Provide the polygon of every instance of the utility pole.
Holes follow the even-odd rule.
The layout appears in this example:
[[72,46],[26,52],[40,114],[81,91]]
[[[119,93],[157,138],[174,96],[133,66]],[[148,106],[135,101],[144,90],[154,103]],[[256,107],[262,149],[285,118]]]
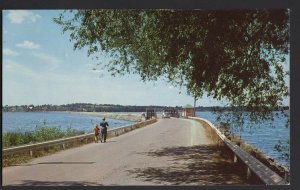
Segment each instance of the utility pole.
[[195,116],[196,111],[196,94],[194,97],[194,118],[196,115]]

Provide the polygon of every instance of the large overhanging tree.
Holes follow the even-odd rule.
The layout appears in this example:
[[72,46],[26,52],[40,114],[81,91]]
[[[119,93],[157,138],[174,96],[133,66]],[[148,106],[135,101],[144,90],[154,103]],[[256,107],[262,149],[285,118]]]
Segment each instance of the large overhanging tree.
[[143,81],[156,80],[160,77],[164,78],[175,85],[186,87],[189,93],[196,97],[201,97],[205,91],[209,96],[219,100],[224,99],[236,110],[247,110],[250,118],[254,120],[267,118],[271,115],[272,111],[282,105],[283,98],[288,95],[288,89],[284,79],[286,75],[283,65],[286,56],[289,52],[289,10],[234,10],[230,11],[210,10],[84,10],[75,10],[63,13],[53,20],[62,26],[64,32],[68,31],[70,35],[70,40],[74,42],[74,49],[80,49],[88,46],[88,55],[98,58],[101,52],[111,56],[114,60],[105,65],[112,75],[130,73],[138,73]]

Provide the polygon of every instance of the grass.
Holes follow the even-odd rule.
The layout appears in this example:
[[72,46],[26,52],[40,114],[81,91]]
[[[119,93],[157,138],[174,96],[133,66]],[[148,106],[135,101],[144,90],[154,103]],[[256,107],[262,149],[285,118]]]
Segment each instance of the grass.
[[[2,133],[2,148],[6,148],[16,146],[28,144],[33,143],[42,142],[57,139],[65,137],[69,137],[79,135],[84,133],[84,131],[80,131],[73,129],[70,126],[67,130],[63,130],[59,127],[37,126],[34,131],[30,132],[19,132],[21,131]],[[27,151],[26,153],[21,153],[9,155],[2,156],[2,165],[3,167],[15,165],[28,162],[32,158]],[[64,149],[62,146],[57,145],[52,147],[44,148],[39,150],[33,151],[33,157],[38,157],[47,155]],[[76,147],[84,143],[82,142],[72,143],[66,144],[65,148],[69,148]]]
[[79,131],[71,128],[71,127],[67,128],[67,130],[63,130],[59,127],[48,127],[44,125],[40,126],[37,126],[34,131],[30,132],[23,132],[19,131],[15,132],[7,132],[2,134],[2,148],[4,148],[21,145],[32,143],[41,142],[57,139],[65,137],[69,137],[79,135],[84,133],[84,131]]

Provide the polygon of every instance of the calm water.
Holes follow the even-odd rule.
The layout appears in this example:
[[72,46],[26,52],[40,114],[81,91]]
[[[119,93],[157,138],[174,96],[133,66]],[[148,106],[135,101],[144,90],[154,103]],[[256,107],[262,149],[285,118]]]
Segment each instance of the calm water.
[[[96,123],[100,123],[102,120],[102,118],[93,116],[66,113],[62,112],[2,112],[2,132],[19,131],[17,130],[26,131],[30,131],[34,130],[37,125],[41,125],[45,124],[50,127],[59,127],[62,129],[66,129],[69,127],[79,130],[84,131],[88,133],[93,132],[93,128]],[[109,129],[114,128],[126,125],[133,123],[134,122],[128,121],[111,119],[106,117],[106,120],[109,124]]]
[[[274,150],[274,146],[280,141],[287,141],[290,137],[290,129],[283,126],[286,122],[286,118],[280,117],[282,118],[276,118],[272,121],[268,121],[262,124],[255,126],[254,128],[244,127],[243,130],[232,130],[233,133],[240,137],[249,144],[250,144],[257,148],[263,152],[267,155],[273,158],[278,162],[284,166],[289,167],[290,165],[289,161],[287,161],[280,159],[280,153]],[[216,115],[211,112],[196,112],[196,116],[199,117],[204,118],[210,121],[215,124],[217,124],[216,119]],[[274,126],[273,128],[268,124],[271,122]]]

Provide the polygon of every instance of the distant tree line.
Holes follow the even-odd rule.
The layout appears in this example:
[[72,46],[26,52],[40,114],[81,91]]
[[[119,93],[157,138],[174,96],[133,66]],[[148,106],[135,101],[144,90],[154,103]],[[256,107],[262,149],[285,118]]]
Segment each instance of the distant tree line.
[[[152,108],[158,111],[163,111],[161,110],[173,108],[181,110],[184,107],[178,106],[173,107],[165,106],[135,106],[125,105],[103,104],[80,103],[74,103],[72,104],[54,105],[50,104],[38,105],[30,105],[2,106],[2,111],[7,112],[27,112],[50,111],[64,111],[87,112],[145,112],[146,110],[147,109]],[[198,106],[200,107],[196,107],[196,111],[229,111],[234,109],[230,107],[219,107],[221,106],[206,107]],[[283,107],[278,107],[275,111],[287,110],[289,109],[288,105]],[[242,108],[239,109],[246,110],[248,109],[244,108],[240,107]]]
[[[241,107],[243,106],[237,107],[224,107],[218,106],[206,107],[198,106],[200,107],[196,107],[196,111],[211,111],[215,112],[232,111],[238,111],[236,110],[243,111],[250,111],[252,110],[247,107]],[[279,106],[275,108],[274,107],[273,111],[278,111],[289,110],[289,106]],[[262,109],[261,107],[260,109]]]
[[38,105],[23,105],[9,106],[7,105],[2,107],[2,111],[9,112],[26,112],[47,111],[66,111],[85,112],[144,112],[148,108],[153,108],[159,110],[170,108],[171,107],[161,106],[134,106],[124,105],[102,104],[80,103],[74,103],[72,104],[54,105],[50,104]]

